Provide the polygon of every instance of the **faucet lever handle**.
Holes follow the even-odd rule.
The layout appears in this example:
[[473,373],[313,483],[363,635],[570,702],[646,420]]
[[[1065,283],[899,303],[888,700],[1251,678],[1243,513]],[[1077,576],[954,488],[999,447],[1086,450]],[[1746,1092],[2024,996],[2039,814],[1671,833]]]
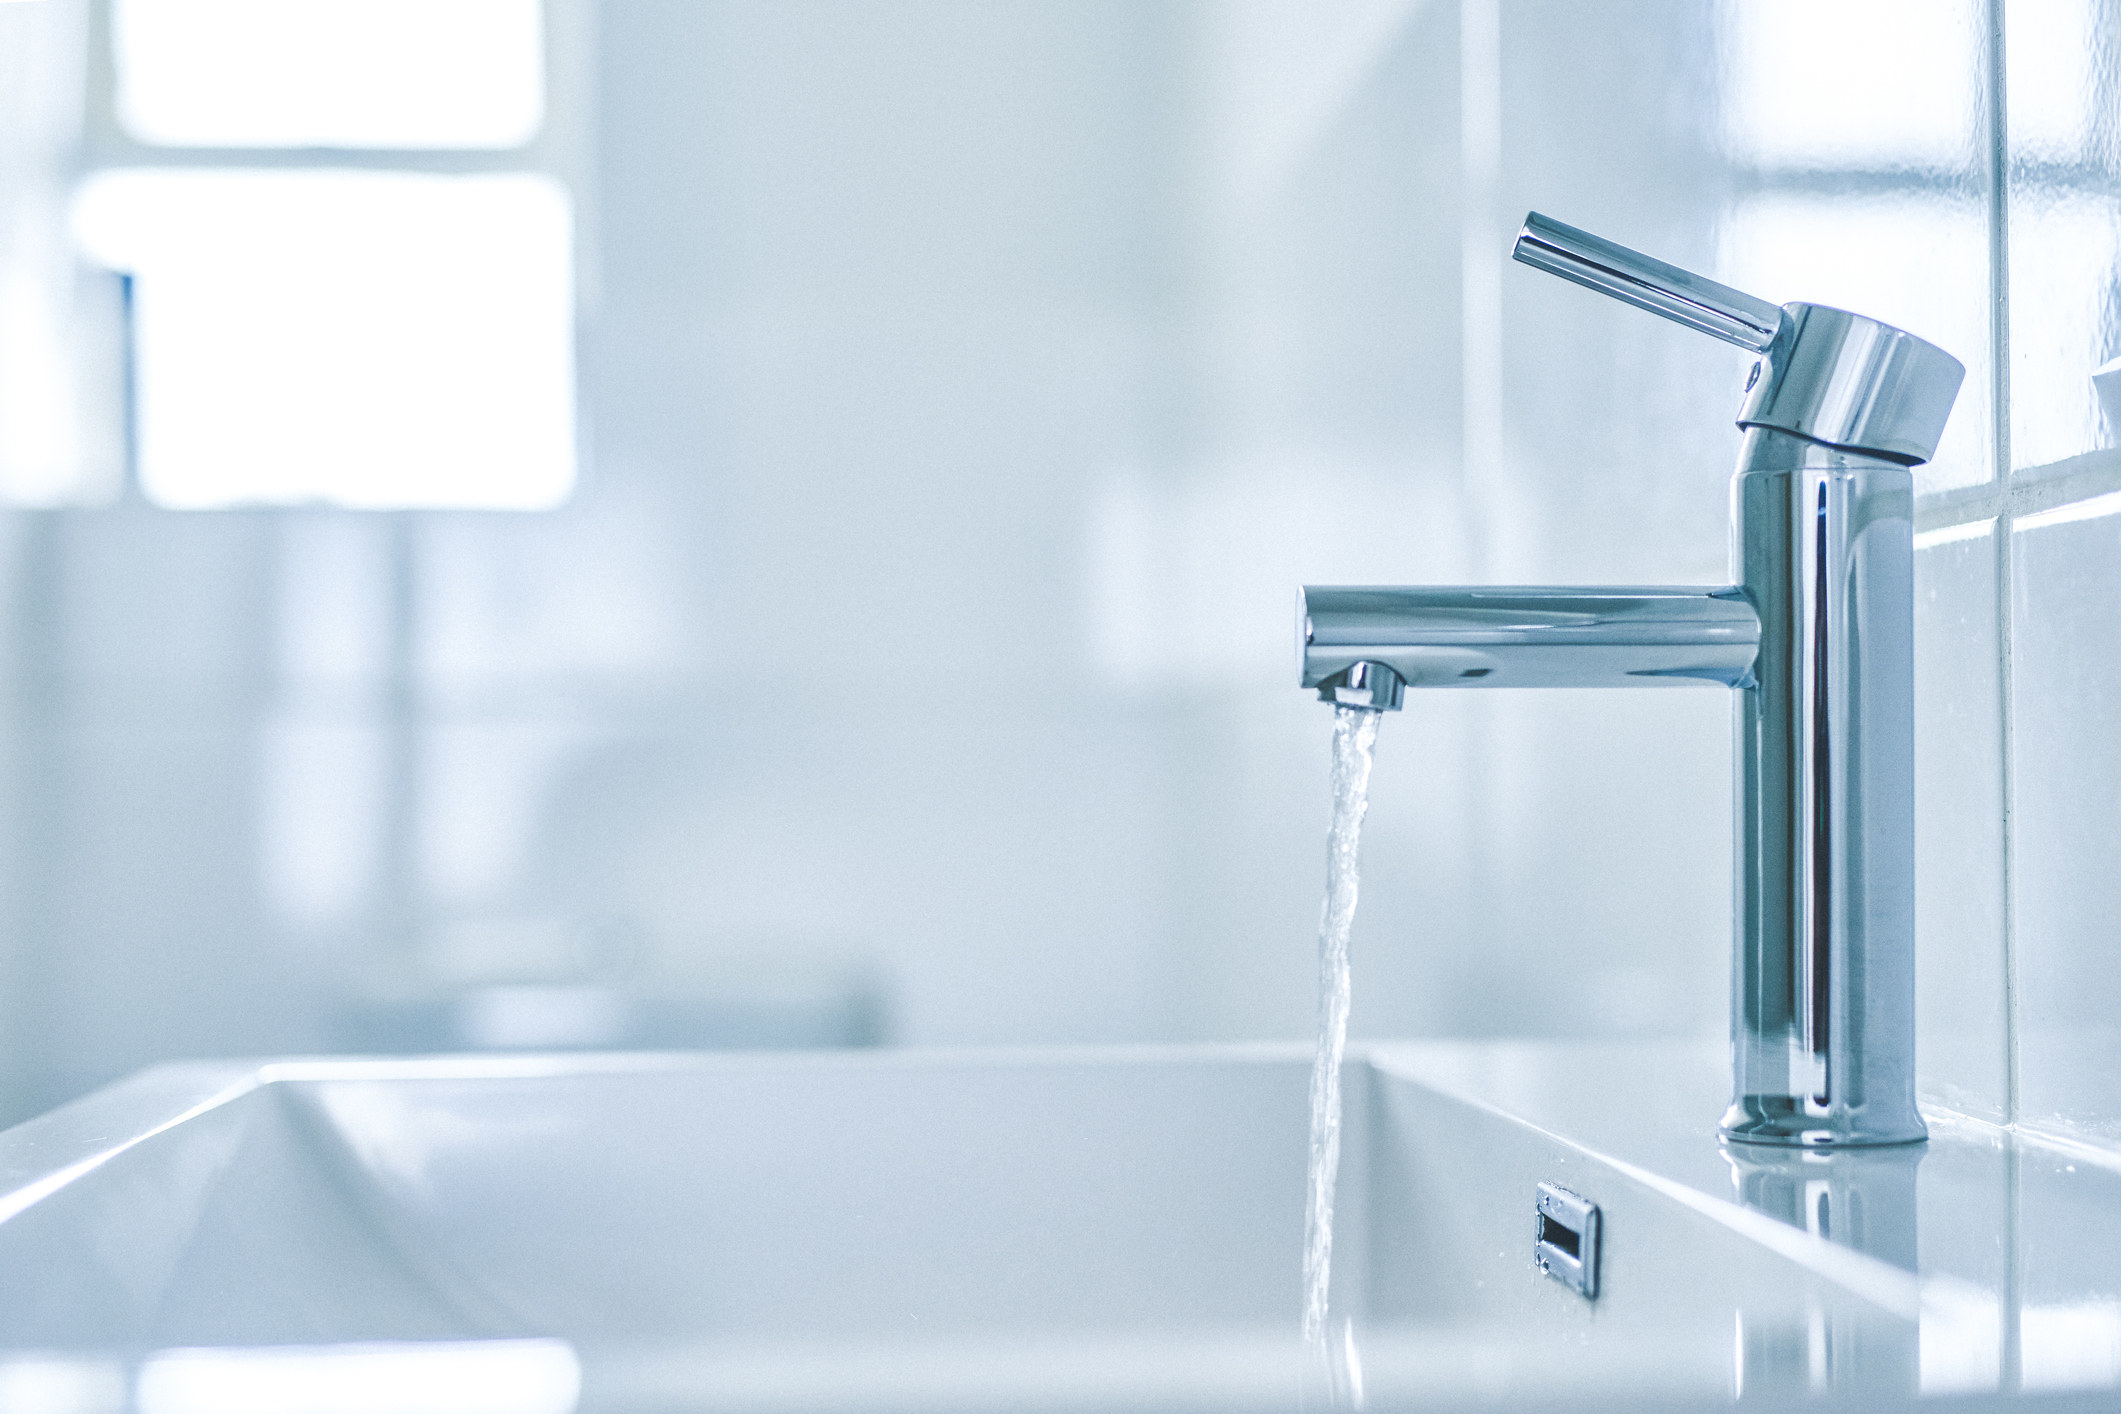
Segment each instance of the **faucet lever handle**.
[[1778,306],[1534,212],[1528,214],[1513,249],[1513,258],[1760,354],[1767,351],[1781,326],[1783,315]]

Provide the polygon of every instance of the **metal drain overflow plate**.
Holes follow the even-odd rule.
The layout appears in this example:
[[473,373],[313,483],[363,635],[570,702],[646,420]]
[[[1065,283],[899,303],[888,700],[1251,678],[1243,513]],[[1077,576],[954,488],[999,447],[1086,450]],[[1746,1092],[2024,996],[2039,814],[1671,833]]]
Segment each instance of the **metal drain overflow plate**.
[[1589,1298],[1598,1296],[1602,1216],[1600,1209],[1577,1194],[1553,1184],[1541,1183],[1537,1190],[1534,1256],[1538,1269]]

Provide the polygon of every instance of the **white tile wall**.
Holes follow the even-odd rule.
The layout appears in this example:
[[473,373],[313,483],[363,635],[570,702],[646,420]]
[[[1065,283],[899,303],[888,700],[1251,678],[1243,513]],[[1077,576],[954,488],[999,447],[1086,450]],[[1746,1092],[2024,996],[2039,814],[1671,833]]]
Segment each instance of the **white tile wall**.
[[[1998,578],[2006,699],[1996,738],[2009,775],[2001,844],[2009,906],[2003,953],[2009,977],[2007,1117],[2098,1143],[2121,1144],[2121,1032],[2109,1003],[2121,990],[2115,939],[2117,853],[2121,853],[2121,590],[2121,460],[2090,375],[2121,351],[2115,315],[2121,292],[2121,211],[2112,179],[2121,168],[2111,131],[2121,14],[2091,0],[2005,0],[2000,7],[2007,66],[1993,65],[2006,98],[2003,140],[1992,159],[2006,180],[1993,213],[2005,246],[1993,254],[1989,297],[2008,312],[1997,356],[2008,372],[1996,453],[2002,481],[1954,507],[1941,502],[1920,513],[1932,524],[1996,513],[2008,572]],[[1967,993],[1990,985],[1969,975]]]
[[2005,107],[1986,156],[2000,180],[1985,202],[1992,234],[1985,299],[1999,313],[1986,366],[2003,370],[1991,391],[2003,412],[1991,422],[1993,483],[1930,488],[1919,502],[1918,710],[1922,1077],[1927,1095],[1968,1112],[2121,1146],[2121,1030],[2110,1001],[2121,992],[2121,953],[2114,945],[2121,887],[2121,630],[2121,455],[2090,375],[2121,351],[2121,204],[2113,196],[2117,159],[2110,132],[2121,15],[2090,0],[2001,0],[2003,54],[1985,53],[1989,116],[2000,93]]
[[1916,671],[1918,963],[1918,1053],[1925,1092],[1984,1119],[2002,1119],[2008,1110],[2008,991],[2004,969],[2003,764],[1999,747],[2001,697],[1994,521],[1982,520],[1927,535],[1919,541],[1916,559]]
[[2015,957],[2018,978],[2019,1116],[2030,1123],[2065,1125],[2110,1141],[2121,1141],[2121,882],[2121,652],[2121,492],[2019,519],[2013,549],[2013,710]]

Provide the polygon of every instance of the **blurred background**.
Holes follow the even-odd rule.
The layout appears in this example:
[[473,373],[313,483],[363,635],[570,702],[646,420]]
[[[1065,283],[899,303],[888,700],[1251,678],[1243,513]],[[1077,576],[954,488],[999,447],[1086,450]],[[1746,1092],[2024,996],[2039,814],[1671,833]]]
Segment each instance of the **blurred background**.
[[[1300,1038],[1311,1028],[1331,713],[1293,687],[1291,598],[1307,582],[1721,583],[1744,354],[1506,262],[1516,222],[1532,207],[1772,298],[1852,305],[1947,346],[1971,371],[1943,451],[1920,483],[1933,540],[2006,539],[2014,467],[2056,464],[2110,442],[2089,370],[2113,354],[2112,17],[2092,0],[2010,0],[2010,125],[2030,190],[2012,420],[1999,427],[2005,225],[2002,6],[1947,0],[1644,0],[383,0],[0,0],[0,1020],[0,1118],[13,1119],[167,1056],[472,1047],[923,1044]],[[1721,693],[1417,695],[1383,727],[1356,940],[1357,1035],[1714,1036],[1728,1006],[1729,705]],[[1999,1009],[2006,903],[1955,895],[1993,861],[1925,854],[1944,920],[1974,918],[1975,990],[1926,1005],[1951,1028]],[[1996,648],[1976,649],[1987,712],[1961,758],[1924,765],[1974,824],[2002,820]],[[2000,1039],[1946,1079],[2001,1087]],[[2002,570],[1966,579],[1992,626]]]

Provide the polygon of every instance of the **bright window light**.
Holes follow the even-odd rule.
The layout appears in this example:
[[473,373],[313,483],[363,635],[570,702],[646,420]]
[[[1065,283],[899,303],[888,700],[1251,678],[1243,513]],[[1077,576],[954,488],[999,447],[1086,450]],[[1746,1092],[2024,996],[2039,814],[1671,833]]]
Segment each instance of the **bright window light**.
[[2101,46],[2095,33],[2094,0],[2010,0],[2004,48],[2009,141],[2014,158],[2061,162],[2081,160],[2099,102]]
[[339,170],[229,171],[106,170],[83,183],[75,207],[76,232],[92,258],[134,274],[137,468],[147,498],[175,509],[317,502],[359,508],[437,507],[550,508],[569,496],[575,473],[571,209],[562,184],[534,174],[452,176]]
[[0,262],[0,494],[9,504],[58,505],[77,499],[84,459],[76,411],[77,399],[63,356],[65,308],[50,272],[23,262]]
[[178,146],[374,148],[512,148],[533,138],[544,116],[540,0],[113,0],[118,119],[144,143]]
[[126,1408],[126,1384],[122,1366],[113,1361],[20,1353],[0,1359],[0,1410],[10,1414],[116,1414]]
[[1734,157],[1763,167],[1794,169],[1836,167],[1862,169],[1957,168],[1972,159],[1972,142],[1978,130],[1977,8],[1961,0],[1727,0],[1720,10],[1725,89],[1725,141]]
[[169,1350],[147,1358],[138,1375],[137,1405],[142,1414],[572,1414],[579,1397],[582,1370],[574,1350],[562,1340],[525,1340]]
[[2011,454],[2016,467],[2043,466],[2111,443],[2120,426],[2107,430],[2094,373],[2116,352],[2115,333],[2099,293],[2108,289],[2121,258],[2121,230],[2117,230],[2110,197],[2100,191],[2049,191],[2032,200],[2014,201],[2008,248],[2012,329],[2010,344]]

